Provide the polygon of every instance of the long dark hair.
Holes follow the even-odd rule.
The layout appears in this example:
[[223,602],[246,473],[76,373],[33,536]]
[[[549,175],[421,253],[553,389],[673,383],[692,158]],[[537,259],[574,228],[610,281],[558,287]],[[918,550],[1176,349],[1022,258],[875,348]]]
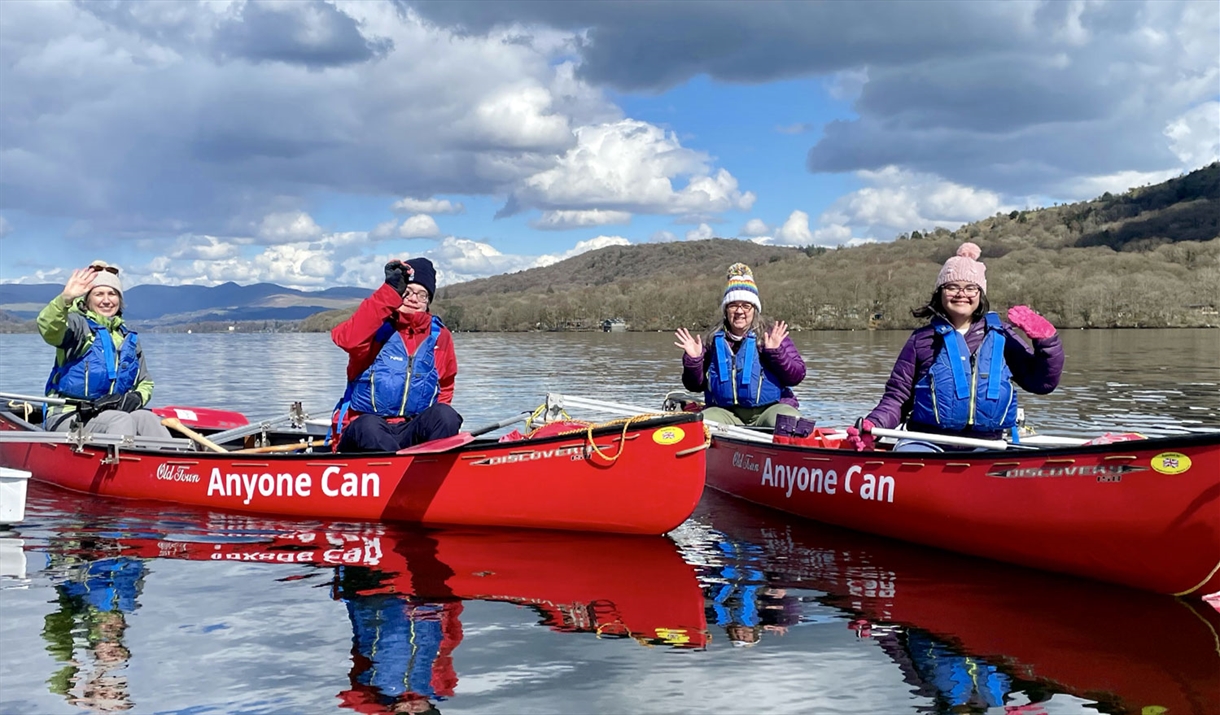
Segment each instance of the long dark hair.
[[[926,319],[936,316],[948,319],[943,310],[943,286],[937,287],[928,303],[912,310],[912,315],[917,318]],[[980,290],[979,297],[979,303],[976,309],[971,315],[971,323],[976,322],[990,311],[989,302],[985,292]]]

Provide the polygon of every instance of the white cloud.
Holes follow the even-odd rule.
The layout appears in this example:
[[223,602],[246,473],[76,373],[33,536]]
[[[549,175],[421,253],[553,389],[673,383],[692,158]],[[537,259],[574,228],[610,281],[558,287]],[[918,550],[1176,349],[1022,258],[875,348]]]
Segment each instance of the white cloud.
[[1220,160],[1220,102],[1214,101],[1202,104],[1187,111],[1169,123],[1164,132],[1165,136],[1169,138],[1171,149],[1181,162],[1188,167],[1198,167]]
[[[575,145],[564,153],[555,165],[525,178],[513,195],[518,208],[536,207],[546,210],[585,210],[596,208],[636,213],[674,215],[702,212],[718,212],[751,208],[755,198],[752,193],[740,191],[735,178],[724,168],[711,172],[707,154],[682,147],[675,135],[648,123],[626,119],[616,122],[578,128],[575,132]],[[674,179],[687,178],[685,187],[675,189]]]
[[568,211],[564,210],[544,211],[540,218],[530,223],[532,227],[541,230],[561,230],[573,228],[604,225],[623,224],[629,223],[632,216],[631,212],[594,209],[582,211],[578,210]]
[[964,223],[1016,208],[1006,204],[998,194],[962,185],[933,176],[890,167],[877,171],[862,171],[857,174],[863,180],[874,184],[837,199],[826,213],[831,223],[865,228],[867,236],[886,240],[901,232],[939,227],[954,229]]
[[4,216],[0,216],[0,239],[6,236],[12,232],[13,228],[9,221],[4,217]]
[[465,206],[460,202],[452,202],[447,199],[438,199],[434,198],[424,199],[418,199],[410,197],[404,197],[392,205],[391,209],[397,212],[416,214],[420,213],[435,214],[460,214],[465,212]]
[[390,220],[376,225],[373,230],[368,233],[368,236],[371,240],[378,241],[386,239],[396,235],[396,230],[398,226],[397,220]]
[[574,248],[559,254],[550,254],[541,256],[536,259],[532,267],[541,267],[550,265],[587,252],[597,250],[611,246],[621,246],[630,245],[630,240],[620,236],[602,236],[578,242]]
[[297,212],[276,213],[265,215],[257,230],[257,235],[261,242],[271,244],[280,244],[297,242],[313,239],[321,236],[322,231],[309,214],[297,210]]
[[739,230],[738,235],[742,236],[753,237],[763,236],[769,234],[771,230],[763,220],[756,218],[752,218]]
[[648,240],[653,243],[670,242],[679,240],[677,236],[672,232],[665,230],[660,230],[653,233]]
[[211,261],[235,258],[239,255],[240,247],[237,243],[213,236],[199,236],[187,235],[177,239],[166,255],[175,260],[193,260],[197,259]]
[[434,219],[430,216],[425,214],[420,214],[410,217],[404,221],[398,229],[398,235],[402,238],[426,238],[435,237],[440,235],[440,230]]
[[685,240],[689,241],[696,240],[704,240],[714,238],[715,234],[714,230],[707,223],[702,223],[696,228],[686,232],[685,236]]
[[794,210],[782,226],[776,231],[775,238],[782,244],[803,246],[808,244],[814,239],[809,227],[809,216],[805,211]]

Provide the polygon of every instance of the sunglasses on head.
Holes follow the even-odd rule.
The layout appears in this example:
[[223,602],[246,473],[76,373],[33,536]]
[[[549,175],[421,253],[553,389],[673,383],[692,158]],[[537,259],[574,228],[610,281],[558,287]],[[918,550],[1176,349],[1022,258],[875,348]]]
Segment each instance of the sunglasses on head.
[[101,266],[93,265],[89,267],[95,272],[99,272],[104,271],[109,272],[116,275],[119,273],[119,268],[114,266]]

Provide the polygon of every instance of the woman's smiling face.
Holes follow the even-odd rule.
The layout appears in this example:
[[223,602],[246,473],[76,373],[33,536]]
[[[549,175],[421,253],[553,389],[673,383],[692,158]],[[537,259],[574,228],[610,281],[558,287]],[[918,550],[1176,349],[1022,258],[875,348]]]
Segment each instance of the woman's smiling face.
[[100,286],[90,290],[86,298],[86,307],[91,311],[108,318],[117,314],[121,307],[121,294],[109,286]]

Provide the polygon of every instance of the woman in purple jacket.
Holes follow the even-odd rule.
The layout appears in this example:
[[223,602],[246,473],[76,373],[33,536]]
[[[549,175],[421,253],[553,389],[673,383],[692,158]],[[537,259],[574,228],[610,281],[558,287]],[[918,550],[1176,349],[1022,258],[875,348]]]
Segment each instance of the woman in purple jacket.
[[[1013,383],[1034,394],[1048,394],[1058,386],[1064,357],[1059,337],[1051,323],[1026,306],[1015,306],[1008,311],[1009,326],[988,308],[984,263],[979,262],[980,247],[965,242],[941,269],[930,303],[912,312],[916,317],[930,318],[929,325],[915,330],[901,351],[877,407],[848,431],[847,442],[857,450],[871,449],[873,427],[892,429],[904,422],[911,431],[988,439],[1001,438],[1016,425],[1017,397]],[[926,441],[900,440],[895,449],[913,451],[941,451],[940,447]],[[1032,341],[1032,350],[1011,328],[1019,326]]]
[[705,419],[725,424],[774,427],[779,414],[800,418],[799,404],[791,388],[803,380],[806,373],[805,363],[789,337],[786,322],[765,320],[761,315],[761,303],[758,290],[749,267],[740,262],[729,267],[728,280],[721,304],[722,324],[704,337],[693,335],[684,328],[677,329],[675,345],[683,349],[683,386],[689,391],[704,392],[706,408],[702,411]]

